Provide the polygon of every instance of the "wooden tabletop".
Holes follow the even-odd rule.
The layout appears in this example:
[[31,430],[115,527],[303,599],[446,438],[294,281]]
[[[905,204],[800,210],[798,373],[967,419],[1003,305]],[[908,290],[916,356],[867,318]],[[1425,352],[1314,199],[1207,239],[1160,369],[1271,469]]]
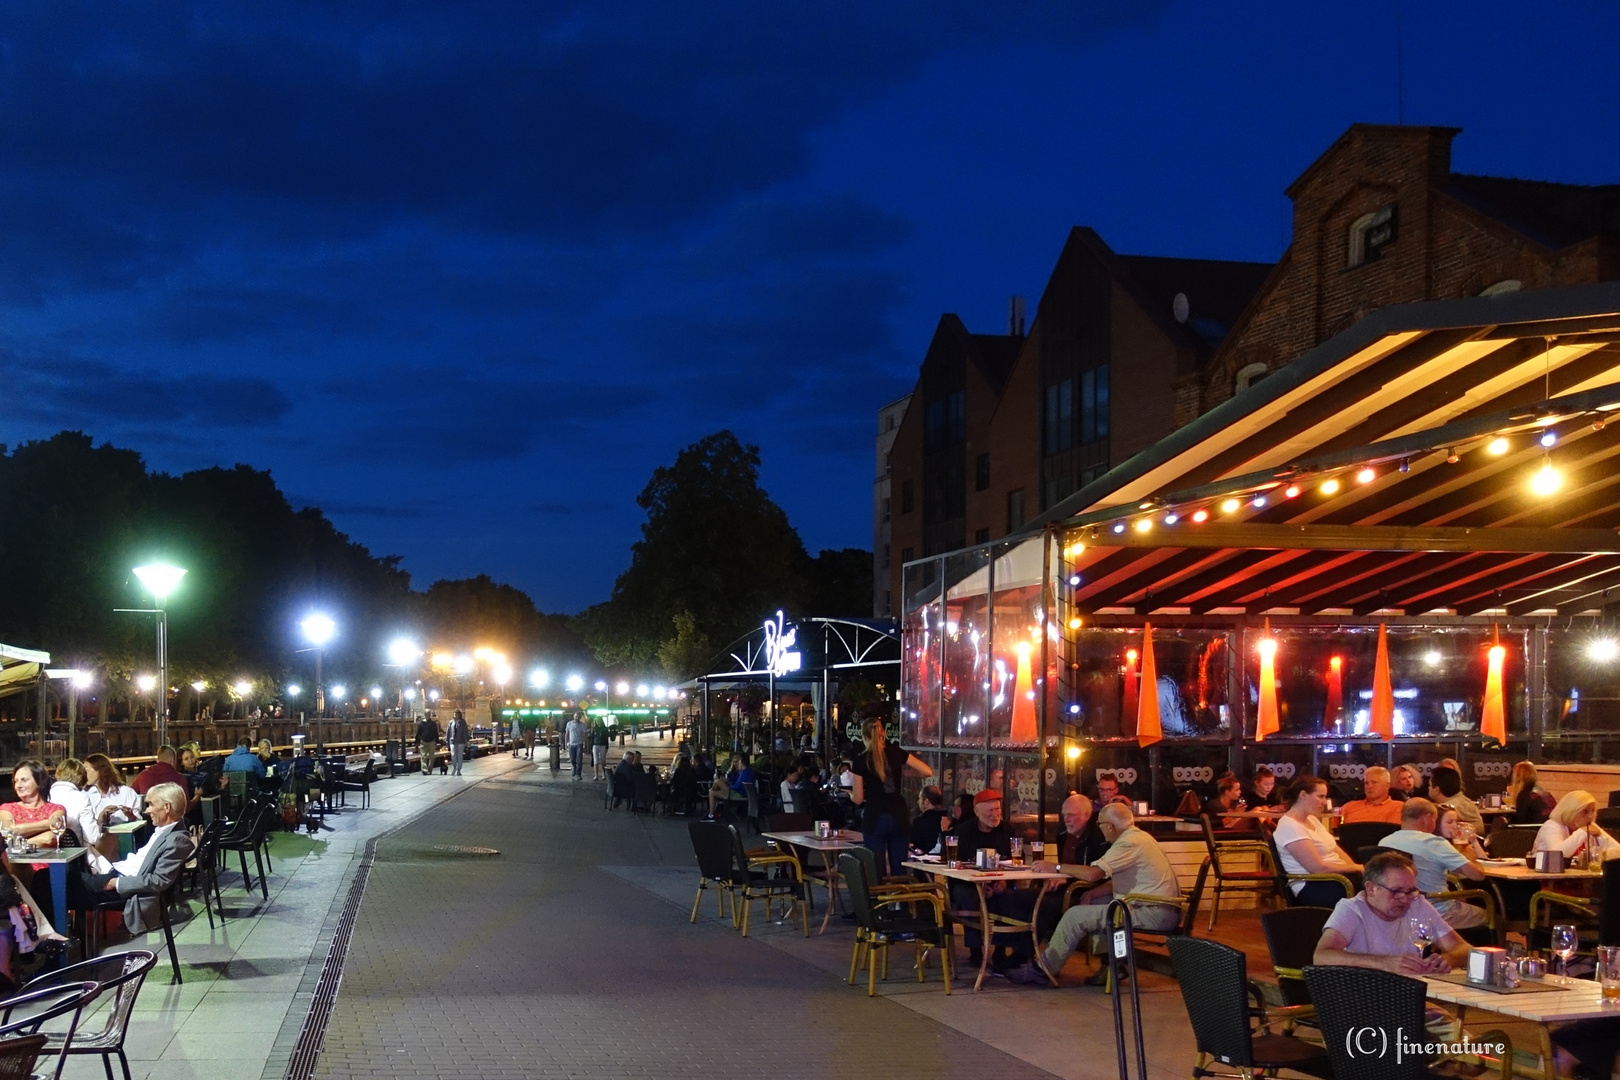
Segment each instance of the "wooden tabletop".
[[1605,1003],[1602,998],[1600,984],[1594,980],[1548,975],[1542,980],[1548,985],[1568,988],[1541,993],[1519,993],[1501,994],[1462,983],[1427,977],[1428,996],[1432,1000],[1487,1010],[1494,1013],[1542,1023],[1560,1023],[1604,1017],[1620,1019],[1620,1001]]
[[987,881],[1032,881],[1065,880],[1068,876],[1060,873],[1036,871],[1028,867],[1005,867],[992,871],[983,871],[967,866],[953,869],[942,862],[919,861],[906,861],[903,865],[907,868],[942,877],[972,883]]
[[1482,861],[1476,863],[1487,877],[1502,880],[1529,881],[1589,880],[1602,878],[1602,869],[1579,870],[1567,869],[1559,873],[1537,871],[1527,866],[1520,860],[1512,860],[1509,864],[1503,865]]
[[863,840],[863,834],[857,831],[842,830],[829,838],[819,838],[814,833],[800,832],[761,832],[763,837],[810,850],[827,851],[843,851],[859,845]]

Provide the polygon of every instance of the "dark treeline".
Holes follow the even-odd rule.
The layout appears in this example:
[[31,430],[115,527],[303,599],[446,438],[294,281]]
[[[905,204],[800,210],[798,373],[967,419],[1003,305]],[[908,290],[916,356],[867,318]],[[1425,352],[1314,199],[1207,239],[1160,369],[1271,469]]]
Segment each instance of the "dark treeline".
[[[142,562],[164,560],[188,569],[181,587],[168,602],[172,683],[188,700],[193,680],[208,683],[204,698],[221,714],[232,707],[228,687],[245,678],[254,682],[253,699],[267,702],[287,681],[309,681],[313,665],[301,649],[298,621],[311,610],[324,610],[340,623],[340,633],[326,650],[326,682],[359,685],[399,679],[384,666],[386,641],[403,633],[423,643],[486,645],[506,651],[518,664],[532,656],[555,656],[564,662],[584,659],[587,652],[564,618],[540,613],[525,593],[487,578],[436,582],[424,592],[415,592],[398,556],[377,557],[342,533],[316,508],[294,509],[267,472],[243,466],[203,469],[176,477],[149,471],[137,452],[94,443],[83,433],[66,432],[0,453],[0,641],[49,650],[56,664],[97,668],[100,694],[114,702],[128,701],[130,678],[154,669],[153,618],[112,611],[153,606],[131,569]],[[189,715],[196,703],[184,699],[174,707],[177,715]]]
[[516,666],[540,659],[559,666],[594,662],[614,672],[684,678],[699,672],[723,647],[773,613],[860,617],[870,612],[871,555],[860,549],[827,550],[812,558],[784,513],[758,485],[759,452],[723,430],[682,450],[673,465],[657,469],[638,500],[648,518],[609,600],[573,617],[540,612],[526,593],[482,575],[414,590],[398,556],[376,556],[341,532],[316,508],[294,509],[267,472],[242,465],[171,475],[148,471],[140,455],[72,431],[0,451],[0,641],[51,651],[55,664],[96,668],[99,695],[121,710],[135,675],[154,669],[153,617],[112,610],[153,606],[131,569],[159,559],[187,568],[185,582],[168,602],[172,686],[180,688],[175,715],[193,714],[192,681],[207,682],[202,700],[222,715],[234,707],[228,687],[245,678],[254,682],[252,700],[267,703],[290,682],[308,682],[314,674],[297,626],[304,614],[321,609],[339,622],[340,634],[325,650],[325,682],[397,685],[402,673],[384,666],[387,641],[406,634],[425,647],[491,647],[505,652]]

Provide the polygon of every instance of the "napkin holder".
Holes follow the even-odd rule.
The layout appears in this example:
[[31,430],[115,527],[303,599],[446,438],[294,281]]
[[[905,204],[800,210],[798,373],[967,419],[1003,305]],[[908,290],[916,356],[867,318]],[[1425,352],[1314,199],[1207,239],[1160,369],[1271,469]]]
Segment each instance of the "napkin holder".
[[1539,873],[1562,873],[1564,869],[1564,857],[1562,851],[1552,850],[1534,851],[1530,857],[1530,868]]
[[1467,958],[1466,972],[1467,982],[1479,985],[1498,985],[1500,981],[1500,970],[1502,965],[1508,961],[1508,955],[1505,949],[1492,947],[1471,948]]

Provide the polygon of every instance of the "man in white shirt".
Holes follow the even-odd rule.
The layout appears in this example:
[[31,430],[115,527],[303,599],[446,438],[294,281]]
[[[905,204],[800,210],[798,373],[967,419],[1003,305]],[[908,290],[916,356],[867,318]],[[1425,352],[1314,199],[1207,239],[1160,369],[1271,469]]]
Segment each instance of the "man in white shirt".
[[565,735],[573,777],[576,782],[583,779],[583,755],[588,729],[581,715],[576,712],[566,726]]
[[[1059,872],[1081,881],[1100,885],[1106,881],[1113,896],[1142,895],[1162,898],[1168,903],[1130,902],[1133,925],[1139,929],[1159,931],[1174,929],[1181,917],[1182,892],[1175,871],[1154,838],[1135,826],[1131,807],[1117,802],[1103,806],[1096,818],[1109,848],[1090,865],[1035,863],[1034,869]],[[1107,905],[1089,901],[1072,907],[1063,914],[1042,958],[1047,970],[1055,976],[1087,936],[1100,936],[1105,929]],[[1029,985],[1051,985],[1033,961],[1007,971],[1008,980]],[[1102,985],[1103,970],[1087,980],[1091,985]]]
[[82,873],[79,880],[89,903],[98,903],[108,892],[129,898],[125,906],[125,922],[132,934],[141,934],[159,922],[158,907],[161,893],[173,884],[196,847],[184,829],[177,827],[185,812],[187,801],[185,791],[176,784],[162,783],[149,789],[145,797],[147,810],[154,827],[152,836],[141,848],[117,862],[109,862],[96,851],[87,855],[95,872]]

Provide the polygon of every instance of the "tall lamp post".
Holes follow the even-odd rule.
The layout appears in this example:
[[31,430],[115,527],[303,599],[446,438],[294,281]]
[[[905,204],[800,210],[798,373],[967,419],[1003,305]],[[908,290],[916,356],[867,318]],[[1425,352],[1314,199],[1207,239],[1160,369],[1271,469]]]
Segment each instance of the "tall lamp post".
[[336,624],[330,617],[316,612],[303,619],[300,625],[306,639],[316,655],[315,709],[317,716],[317,744],[319,752],[324,753],[324,728],[325,694],[322,671],[324,647],[335,634]]
[[157,740],[159,747],[167,742],[168,684],[167,628],[165,602],[178,586],[187,570],[165,563],[152,563],[133,568],[133,573],[154,598],[157,607],[150,609],[114,609],[119,612],[151,613],[156,615],[157,689],[160,703],[156,710],[156,724]]

